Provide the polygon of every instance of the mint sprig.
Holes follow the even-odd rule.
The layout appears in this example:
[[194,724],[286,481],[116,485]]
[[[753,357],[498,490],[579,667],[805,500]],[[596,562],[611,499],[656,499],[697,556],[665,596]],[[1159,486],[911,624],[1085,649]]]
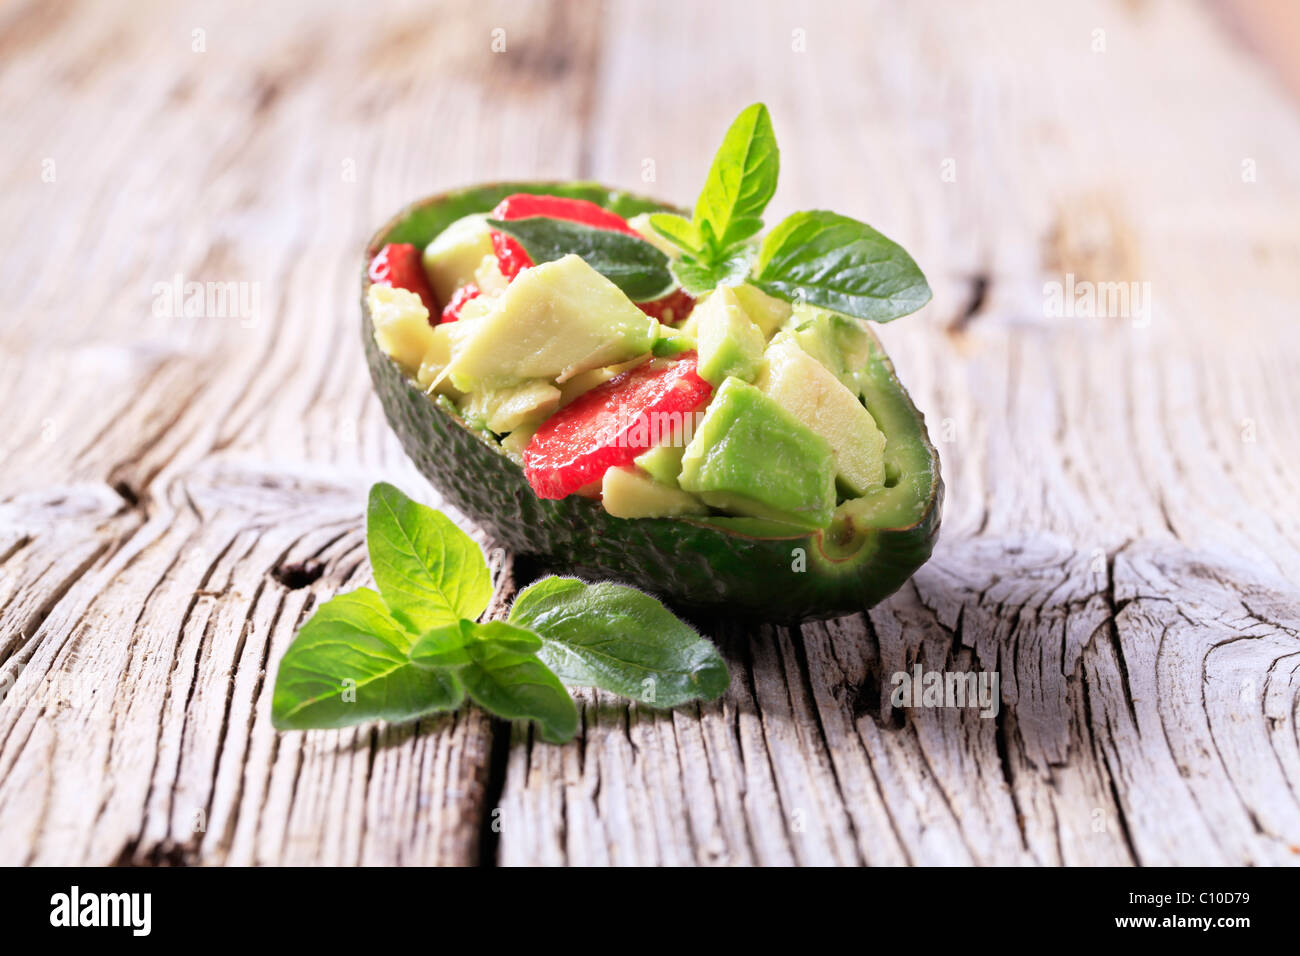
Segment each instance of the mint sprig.
[[691,219],[663,212],[650,217],[651,227],[682,250],[682,255],[670,265],[683,290],[698,296],[720,285],[733,284],[744,280],[754,253],[749,240],[762,229],[761,215],[774,193],[779,171],[779,152],[767,107],[759,102],[745,109],[730,126],[714,158]]
[[459,707],[467,697],[497,717],[536,722],[542,740],[559,743],[574,737],[579,723],[577,708],[565,685],[597,687],[654,707],[674,707],[696,699],[715,700],[728,686],[727,667],[715,647],[650,596],[612,583],[591,585],[571,578],[545,578],[520,593],[508,621],[475,622],[489,604],[492,588],[486,563],[477,544],[443,514],[415,502],[389,484],[372,487],[367,518],[368,547],[379,592],[364,588],[332,598],[303,625],[280,662],[273,694],[271,719],[278,729],[336,728],[377,719],[399,722]]
[[704,242],[710,263],[718,261],[737,245],[755,235],[762,227],[761,215],[775,192],[779,171],[779,152],[768,109],[763,103],[756,103],[742,111],[729,128],[709,170],[704,187],[696,203],[692,222]]
[[698,297],[720,286],[749,282],[772,296],[793,302],[806,302],[855,318],[885,322],[913,312],[930,300],[931,291],[919,267],[901,247],[866,224],[834,213],[818,210],[797,212],[781,222],[758,247],[754,238],[762,227],[762,214],[774,193],[779,171],[779,152],[767,109],[761,102],[745,109],[730,126],[714,159],[691,219],[663,212],[650,217],[652,228],[682,251],[670,265],[677,282],[688,292]]

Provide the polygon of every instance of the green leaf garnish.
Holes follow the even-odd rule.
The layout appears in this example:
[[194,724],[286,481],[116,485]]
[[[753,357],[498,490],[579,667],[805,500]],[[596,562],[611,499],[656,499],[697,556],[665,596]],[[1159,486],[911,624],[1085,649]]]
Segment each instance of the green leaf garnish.
[[510,720],[530,720],[536,722],[544,740],[559,744],[572,738],[578,728],[578,712],[572,698],[559,679],[537,656],[543,642],[528,630],[498,620],[479,624],[462,620],[456,629],[444,629],[424,635],[411,650],[411,661],[417,665],[445,668],[448,661],[455,660],[455,674],[473,700],[490,713]]
[[335,728],[370,720],[406,721],[436,711],[453,709],[460,705],[465,693],[454,674],[420,669],[409,661],[412,636],[394,619],[378,593],[365,588],[338,596],[322,605],[301,629],[281,661],[273,693],[272,718],[277,729]]
[[727,257],[715,263],[705,264],[686,254],[671,263],[671,267],[674,275],[682,288],[692,295],[701,295],[719,286],[739,284],[747,278],[755,250],[751,245],[742,245]]
[[649,222],[653,229],[662,236],[692,255],[700,254],[703,244],[703,239],[692,221],[676,214],[666,213],[655,213],[650,216]]
[[518,240],[535,264],[552,261],[569,254],[579,255],[594,269],[612,281],[634,302],[651,301],[670,293],[674,283],[667,256],[659,249],[642,239],[625,233],[547,217],[529,217],[510,221],[488,219],[491,228],[508,234]]
[[672,708],[696,699],[713,700],[722,694],[730,683],[727,667],[714,645],[668,611],[658,600],[635,589],[610,583],[588,584],[573,578],[548,577],[530,586],[517,595],[509,621],[533,630],[543,641],[539,656],[565,683],[599,688],[655,707]]
[[443,514],[412,501],[392,485],[372,486],[367,519],[368,544],[379,593],[365,588],[331,598],[302,627],[280,662],[273,693],[272,722],[277,729],[335,728],[370,720],[403,721],[460,706],[466,696],[497,717],[536,722],[543,740],[560,743],[573,737],[579,724],[577,708],[553,666],[568,683],[596,686],[665,708],[696,698],[714,699],[727,685],[726,667],[712,646],[648,595],[614,585],[589,586],[572,579],[546,578],[522,592],[518,620],[473,622],[487,607],[492,591],[487,565],[478,546]]
[[928,302],[931,294],[921,270],[902,248],[862,222],[821,210],[794,213],[768,234],[759,251],[756,274],[749,276],[754,250],[750,241],[763,227],[761,215],[774,192],[779,172],[779,152],[766,107],[762,103],[750,106],[732,122],[716,155],[691,219],[663,212],[650,216],[650,225],[683,252],[670,266],[682,289],[698,297],[720,286],[747,281],[770,294],[789,301],[803,301],[853,317],[883,322],[914,312]]
[[762,243],[752,284],[771,295],[790,301],[802,301],[854,317],[883,323],[916,311],[932,298],[929,286],[917,264],[902,247],[862,222],[827,211],[817,210],[794,213],[778,225]]
[[474,619],[483,613],[493,593],[490,576],[480,547],[442,513],[415,502],[389,483],[378,483],[371,488],[367,520],[367,536],[371,565],[379,590],[394,616],[415,634],[465,618]]
[[742,111],[730,126],[715,156],[694,210],[692,224],[708,246],[708,262],[722,260],[733,246],[755,235],[762,227],[761,215],[775,190],[779,172],[779,151],[768,111],[764,104],[756,103]]

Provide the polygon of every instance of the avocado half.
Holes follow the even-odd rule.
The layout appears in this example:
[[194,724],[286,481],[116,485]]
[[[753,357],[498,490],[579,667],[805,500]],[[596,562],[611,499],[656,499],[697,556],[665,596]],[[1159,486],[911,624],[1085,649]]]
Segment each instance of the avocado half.
[[617,519],[595,500],[574,495],[560,500],[540,500],[492,435],[464,421],[450,401],[430,399],[376,344],[366,303],[367,265],[386,242],[426,245],[451,223],[467,214],[490,211],[503,197],[520,192],[552,194],[589,200],[628,218],[646,211],[681,211],[655,200],[588,183],[521,182],[489,184],[441,194],[410,205],[376,233],[368,245],[362,271],[362,332],[368,365],[386,416],[408,455],[451,504],[481,524],[517,553],[536,556],[548,567],[590,579],[612,579],[646,589],[678,607],[792,623],[865,611],[895,591],[929,558],[939,530],[943,491],[937,455],[923,421],[873,334],[870,361],[856,377],[886,439],[886,486],[840,506],[830,528],[810,533],[768,520],[734,517]]

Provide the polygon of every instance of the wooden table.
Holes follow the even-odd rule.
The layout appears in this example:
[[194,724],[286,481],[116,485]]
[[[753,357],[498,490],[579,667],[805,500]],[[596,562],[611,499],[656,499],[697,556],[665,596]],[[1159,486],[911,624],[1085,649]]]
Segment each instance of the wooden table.
[[[67,3],[35,0],[0,9],[0,200],[4,229],[0,339],[0,863],[1166,863],[1300,863],[1300,588],[1300,333],[1300,113],[1281,82],[1210,6],[1178,2],[837,4],[480,2],[454,5]],[[783,149],[781,186],[769,220],[810,205],[858,215],[907,245],[932,279],[934,303],[881,333],[940,447],[949,499],[936,557],[897,596],[866,614],[802,628],[718,626],[734,682],[720,703],[661,714],[581,692],[585,729],[574,744],[548,747],[471,709],[408,726],[277,735],[267,716],[273,672],[298,623],[329,595],[368,581],[361,514],[368,484],[384,478],[437,505],[388,430],[361,359],[356,298],[360,248],[371,231],[406,201],[454,185],[505,177],[589,177],[690,202],[727,121],[756,98],[769,103]],[[1000,672],[1002,705],[993,719],[966,709],[892,707],[892,674],[914,668]],[[242,283],[250,309],[187,317],[161,291],[176,279]],[[1048,283],[1118,283],[1147,299],[1108,303],[1098,315],[1054,315]],[[497,567],[501,601],[513,590],[509,557]]]

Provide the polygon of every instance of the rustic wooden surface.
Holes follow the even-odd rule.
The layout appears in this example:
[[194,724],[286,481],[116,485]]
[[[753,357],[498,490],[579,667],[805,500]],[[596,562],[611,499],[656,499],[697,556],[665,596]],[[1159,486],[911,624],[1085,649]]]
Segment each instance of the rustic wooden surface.
[[[1210,5],[1174,2],[845,4],[483,3],[453,5],[69,3],[34,0],[0,8],[0,373],[0,863],[1300,863],[1300,588],[1300,334],[1300,113],[1276,75]],[[299,622],[324,598],[367,579],[361,513],[368,483],[386,478],[437,504],[388,431],[361,360],[356,299],[360,248],[372,229],[406,201],[445,187],[502,177],[591,177],[690,202],[726,121],[755,98],[770,104],[784,152],[775,216],[813,205],[859,215],[905,243],[932,278],[934,304],[882,334],[939,444],[950,496],[937,555],[896,597],[867,614],[803,628],[716,626],[734,676],[717,704],[660,714],[583,693],[584,733],[568,747],[545,746],[472,710],[411,725],[277,736],[267,719],[273,670]],[[1003,704],[995,720],[965,710],[892,708],[888,675],[915,665],[1001,672]],[[259,319],[155,316],[153,285],[174,277],[257,283]],[[1151,283],[1151,319],[1050,317],[1043,284],[1076,279]],[[501,602],[513,589],[510,557],[497,555]]]

